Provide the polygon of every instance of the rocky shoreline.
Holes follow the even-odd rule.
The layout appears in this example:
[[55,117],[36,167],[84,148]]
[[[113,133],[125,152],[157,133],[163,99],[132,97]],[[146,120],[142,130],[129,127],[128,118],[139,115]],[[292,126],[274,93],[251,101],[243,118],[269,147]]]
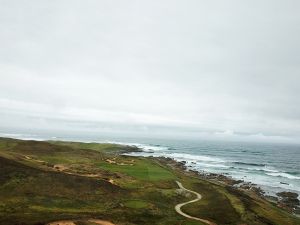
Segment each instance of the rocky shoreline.
[[300,216],[300,202],[298,198],[298,194],[293,192],[278,192],[276,195],[278,196],[270,196],[265,193],[258,185],[251,182],[246,182],[242,180],[237,180],[230,177],[222,174],[210,173],[203,171],[199,172],[191,169],[186,166],[187,161],[177,161],[171,158],[165,157],[150,157],[159,161],[159,162],[169,166],[175,169],[178,169],[189,173],[202,179],[220,183],[230,186],[232,188],[239,190],[253,193],[275,204],[279,207],[285,210],[298,216]]
[[[276,196],[271,196],[266,194],[263,189],[256,184],[251,182],[246,182],[242,180],[236,180],[229,176],[223,174],[211,173],[203,171],[197,171],[190,168],[186,166],[187,162],[185,161],[176,161],[175,159],[167,157],[156,157],[150,156],[148,157],[157,160],[161,163],[169,166],[176,169],[189,173],[202,179],[208,180],[214,182],[221,183],[235,189],[248,192],[253,193],[260,197],[265,199],[283,209],[300,217],[300,202],[298,198],[298,194],[293,192],[280,192],[276,193]],[[143,150],[135,146],[127,146],[121,154],[129,154],[129,156],[131,152],[143,152]]]

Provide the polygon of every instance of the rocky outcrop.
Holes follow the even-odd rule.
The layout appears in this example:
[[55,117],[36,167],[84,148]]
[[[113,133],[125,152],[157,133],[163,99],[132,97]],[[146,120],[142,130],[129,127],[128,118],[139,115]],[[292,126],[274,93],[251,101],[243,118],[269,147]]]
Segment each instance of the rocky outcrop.
[[300,203],[300,202],[298,198],[298,194],[297,193],[289,192],[279,192],[278,194],[277,192],[278,199],[279,197],[278,204],[279,206],[286,209],[291,212],[298,213],[300,212],[300,207],[299,209]]

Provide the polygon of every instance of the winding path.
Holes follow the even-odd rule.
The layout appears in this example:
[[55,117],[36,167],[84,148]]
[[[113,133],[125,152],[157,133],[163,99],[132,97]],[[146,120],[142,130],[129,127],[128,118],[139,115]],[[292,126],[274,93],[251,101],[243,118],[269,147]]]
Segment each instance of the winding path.
[[175,207],[176,212],[185,217],[191,219],[203,222],[204,223],[210,225],[216,225],[216,224],[207,220],[191,216],[183,212],[182,213],[181,207],[188,204],[196,202],[202,199],[202,195],[194,191],[184,188],[182,184],[178,181],[176,181],[176,182],[179,187],[179,188],[183,190],[191,193],[196,195],[196,199],[194,199],[190,201],[178,204]]

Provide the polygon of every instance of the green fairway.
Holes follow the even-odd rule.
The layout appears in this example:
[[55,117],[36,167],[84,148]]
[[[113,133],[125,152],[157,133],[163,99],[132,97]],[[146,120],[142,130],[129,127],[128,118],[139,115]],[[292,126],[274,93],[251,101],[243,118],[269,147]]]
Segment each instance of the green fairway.
[[122,165],[112,164],[105,162],[101,162],[97,164],[100,168],[116,172],[124,173],[137,179],[147,181],[171,180],[175,180],[175,177],[171,171],[164,168],[153,162],[149,160],[143,159],[135,159],[133,165]]
[[[38,225],[57,220],[74,220],[76,225],[93,224],[86,221],[90,218],[101,218],[119,225],[157,225],[203,225],[202,223],[188,219],[176,213],[174,209],[175,205],[193,199],[194,196],[187,196],[177,191],[178,187],[174,181],[180,180],[184,186],[201,194],[203,198],[198,202],[184,206],[183,210],[190,215],[207,219],[220,225],[238,224],[259,225],[295,225],[300,224],[297,218],[262,199],[220,184],[214,184],[198,178],[177,168],[172,168],[153,158],[143,158],[124,156],[119,153],[130,151],[130,147],[121,145],[68,142],[48,142],[24,141],[0,138],[0,225],[7,225]],[[136,152],[136,147],[131,149]]]

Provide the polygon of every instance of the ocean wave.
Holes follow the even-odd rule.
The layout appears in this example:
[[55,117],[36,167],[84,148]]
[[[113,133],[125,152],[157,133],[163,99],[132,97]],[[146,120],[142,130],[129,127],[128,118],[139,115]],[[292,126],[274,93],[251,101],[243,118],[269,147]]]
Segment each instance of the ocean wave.
[[248,167],[247,168],[241,167],[232,167],[232,169],[237,169],[249,171],[253,171],[268,172],[272,172],[276,173],[281,172],[275,169],[273,169],[266,167],[262,168]]
[[39,135],[29,134],[25,134],[9,133],[0,133],[0,137],[9,138],[14,138],[22,140],[30,140],[43,141],[47,139],[37,136]]
[[[225,174],[236,179],[252,182],[257,184],[263,188],[268,194],[278,192],[278,190],[284,191],[285,190],[296,191],[300,193],[299,185],[300,179],[300,174],[297,169],[299,167],[291,168],[283,166],[279,163],[276,164],[276,160],[271,163],[267,162],[258,156],[257,161],[248,160],[247,154],[243,155],[239,158],[230,158],[228,155],[228,158],[218,154],[213,148],[211,152],[207,149],[183,147],[171,145],[167,148],[160,145],[146,145],[136,144],[134,145],[144,150],[143,152],[130,153],[131,155],[147,157],[151,156],[156,157],[168,157],[178,161],[185,161],[188,169],[190,169],[202,172]],[[289,185],[282,184],[281,182],[289,183]],[[244,151],[252,154],[253,151]],[[146,151],[151,148],[153,150]],[[293,173],[289,170],[295,171]],[[159,148],[154,150],[155,147]]]
[[295,176],[287,173],[281,172],[275,172],[271,173],[266,173],[267,175],[276,177],[280,177],[296,180],[300,180],[300,177],[299,176]]
[[269,172],[273,172],[277,173],[281,171],[278,171],[278,170],[265,167],[265,168],[260,169],[263,171]]
[[181,153],[171,152],[169,147],[167,147],[159,145],[148,145],[136,143],[125,143],[115,142],[113,143],[121,144],[138,147],[138,148],[142,149],[145,154],[141,153],[138,154],[140,155],[158,157],[162,156],[172,158],[178,161],[195,162],[205,162],[220,163],[224,163],[225,161],[219,158],[207,156],[203,156],[185,153]]
[[226,161],[223,160],[215,157],[203,156],[190,154],[184,153],[171,153],[167,155],[169,156],[168,157],[174,158],[176,159],[180,159],[186,161],[190,161],[195,162],[199,161],[212,162],[217,162],[221,163]]
[[[200,167],[215,168],[225,169],[229,169],[232,167],[228,166],[227,166],[223,164],[217,163],[218,164],[204,163],[199,163],[199,162],[195,164],[197,165],[192,166],[197,168]],[[193,164],[188,164],[191,165]]]
[[256,163],[252,163],[242,162],[237,161],[232,163],[235,163],[233,164],[241,165],[256,166],[265,166],[265,164]]
[[153,145],[137,144],[134,144],[134,146],[135,146],[142,149],[144,151],[164,151],[168,150],[168,147],[156,145],[155,146]]
[[23,137],[26,135],[21,134],[7,133],[0,133],[0,137],[11,137],[9,138],[18,137]]

